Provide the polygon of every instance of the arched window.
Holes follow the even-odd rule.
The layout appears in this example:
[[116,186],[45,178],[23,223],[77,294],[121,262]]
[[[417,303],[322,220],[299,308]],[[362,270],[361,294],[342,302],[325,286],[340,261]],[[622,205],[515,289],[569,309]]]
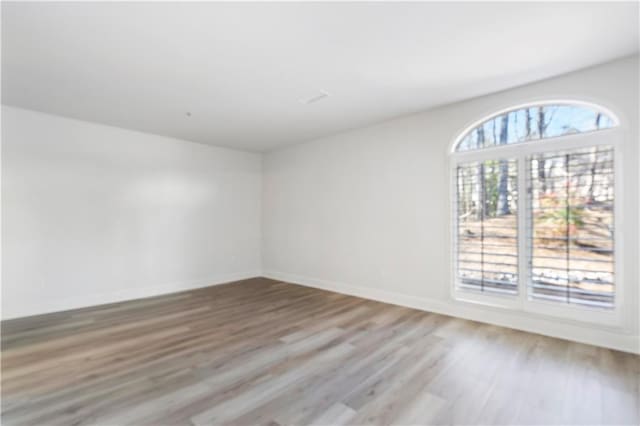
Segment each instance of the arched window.
[[493,301],[499,299],[505,304],[529,309],[530,305],[549,306],[557,310],[558,306],[597,308],[603,310],[614,310],[616,290],[614,220],[617,132],[618,121],[612,114],[598,107],[581,103],[557,102],[536,104],[499,113],[473,126],[457,139],[452,152],[452,171],[454,187],[455,294],[459,297]]

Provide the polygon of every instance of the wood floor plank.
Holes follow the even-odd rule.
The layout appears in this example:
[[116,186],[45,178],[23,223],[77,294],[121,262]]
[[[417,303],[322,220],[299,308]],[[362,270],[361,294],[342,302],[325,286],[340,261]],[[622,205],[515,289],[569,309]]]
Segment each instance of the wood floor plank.
[[243,425],[486,424],[640,424],[640,357],[629,354],[367,300],[260,278],[174,294],[2,322],[2,425],[196,425],[223,424]]

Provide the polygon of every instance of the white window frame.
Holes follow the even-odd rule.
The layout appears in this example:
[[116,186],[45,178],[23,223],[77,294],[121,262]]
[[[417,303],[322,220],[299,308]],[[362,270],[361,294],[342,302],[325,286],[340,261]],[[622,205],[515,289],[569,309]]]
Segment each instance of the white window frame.
[[[623,234],[622,199],[624,193],[623,186],[623,161],[622,154],[623,130],[617,115],[599,105],[580,101],[565,100],[533,102],[508,108],[492,114],[467,127],[455,140],[450,151],[450,164],[451,248],[452,259],[451,268],[452,283],[451,288],[451,295],[455,302],[477,304],[502,309],[520,311],[531,314],[614,327],[622,326],[623,319],[624,281],[622,264],[623,254]],[[526,185],[526,160],[529,156],[540,153],[590,148],[597,146],[611,146],[614,152],[614,305],[612,309],[601,309],[575,304],[564,304],[551,301],[530,299],[530,278],[528,264],[529,254],[526,240],[530,236],[525,214],[528,197]],[[460,289],[457,277],[457,249],[458,245],[457,218],[457,168],[459,164],[477,161],[501,159],[517,159],[518,168],[518,198],[517,203],[518,219],[518,295],[507,295],[482,293],[471,290]],[[467,133],[486,121],[505,113],[523,108],[550,105],[555,104],[570,104],[588,107],[608,115],[614,122],[614,127],[600,130],[477,149],[457,152],[457,145]]]

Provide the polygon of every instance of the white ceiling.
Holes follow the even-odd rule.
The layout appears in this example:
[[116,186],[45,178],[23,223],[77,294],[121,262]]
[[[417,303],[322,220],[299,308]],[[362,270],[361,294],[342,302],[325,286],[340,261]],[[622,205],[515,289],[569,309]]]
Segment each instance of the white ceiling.
[[[2,3],[2,103],[219,146],[262,151],[327,135],[438,105],[493,92],[621,57],[638,51],[638,3],[147,3]],[[323,92],[330,95],[315,103],[301,102]]]

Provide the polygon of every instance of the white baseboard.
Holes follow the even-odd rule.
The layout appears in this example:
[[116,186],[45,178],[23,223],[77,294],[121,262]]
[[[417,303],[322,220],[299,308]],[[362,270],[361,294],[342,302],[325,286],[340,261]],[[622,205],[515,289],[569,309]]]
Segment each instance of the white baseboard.
[[57,299],[25,306],[21,304],[9,305],[3,303],[2,316],[3,320],[11,319],[81,308],[157,296],[232,282],[261,276],[261,271],[226,274],[204,279],[170,283],[161,285],[127,289],[109,293],[102,293],[78,297]]
[[446,301],[417,297],[398,293],[307,277],[275,271],[263,271],[263,276],[272,279],[335,292],[435,313],[506,327],[582,343],[609,348],[632,353],[640,354],[640,338],[636,335],[616,331],[603,328],[595,328],[591,325],[582,325],[573,321],[566,321],[539,316],[529,313],[507,311],[503,309],[468,304],[455,301]]

